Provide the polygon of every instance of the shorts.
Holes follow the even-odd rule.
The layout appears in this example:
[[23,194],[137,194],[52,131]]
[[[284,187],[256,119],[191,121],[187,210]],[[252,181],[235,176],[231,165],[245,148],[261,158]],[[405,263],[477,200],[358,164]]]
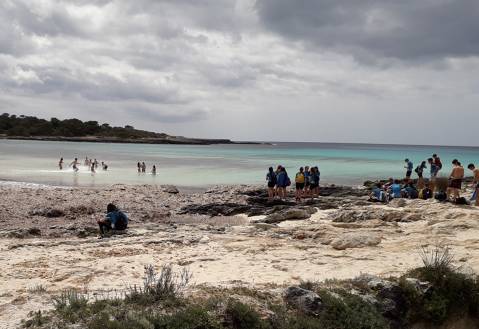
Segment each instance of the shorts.
[[462,179],[451,179],[449,183],[449,187],[451,188],[460,189],[462,188]]
[[413,172],[408,170],[406,173],[406,177],[411,177],[412,173]]
[[296,183],[296,190],[303,190],[305,185],[304,183]]
[[270,188],[274,188],[276,184],[272,182],[268,182],[268,187]]

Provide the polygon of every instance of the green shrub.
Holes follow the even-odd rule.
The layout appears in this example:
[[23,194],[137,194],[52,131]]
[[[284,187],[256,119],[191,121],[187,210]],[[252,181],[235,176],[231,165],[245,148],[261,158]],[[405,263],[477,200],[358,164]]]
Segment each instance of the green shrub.
[[[422,249],[421,256],[424,266],[413,270],[408,273],[400,280],[400,284],[408,303],[409,312],[408,317],[410,322],[425,321],[441,324],[453,315],[462,315],[466,313],[470,314],[474,316],[478,316],[479,303],[479,283],[476,275],[470,275],[459,272],[452,267],[454,258],[447,247],[439,245],[431,249]],[[405,282],[404,277],[413,277],[429,283],[431,287],[427,292],[421,293],[413,287]]]
[[234,329],[265,329],[270,327],[266,321],[262,320],[260,316],[251,306],[247,305],[235,300],[230,300],[227,305],[226,314],[225,313],[227,323]]
[[[325,290],[317,290],[316,292],[321,296],[323,303],[323,309],[319,315],[314,317],[298,312],[289,312],[281,305],[277,305],[270,307],[274,314],[271,320],[272,328],[277,329],[385,329],[389,327],[386,321],[380,313],[371,305],[364,301],[359,297],[342,290],[336,290],[335,295]],[[319,287],[315,283],[313,287]]]
[[215,317],[209,314],[207,310],[199,306],[190,306],[185,309],[170,315],[157,316],[150,319],[155,329],[222,329],[223,327]]
[[22,321],[22,326],[25,328],[31,328],[40,327],[50,322],[51,318],[49,316],[45,316],[41,311],[36,311],[38,312],[32,312],[29,314],[30,318],[26,321]]
[[179,272],[174,272],[171,265],[163,265],[159,273],[157,273],[153,266],[150,265],[145,267],[145,273],[143,281],[143,287],[134,286],[130,287],[127,295],[126,300],[130,302],[142,305],[148,305],[160,301],[177,301],[182,297],[185,289],[188,285],[193,275],[188,270],[184,268]]
[[88,301],[88,297],[74,290],[67,290],[62,292],[59,296],[53,298],[53,304],[56,311],[62,320],[72,323],[74,323],[79,320],[87,318],[89,314]]
[[339,290],[335,290],[339,298],[326,291],[321,291],[319,292],[322,299],[324,308],[319,317],[324,329],[332,328],[333,329],[339,328],[356,329],[373,329],[388,328],[388,325],[383,317],[374,306],[362,300],[359,296],[353,295],[345,291]]

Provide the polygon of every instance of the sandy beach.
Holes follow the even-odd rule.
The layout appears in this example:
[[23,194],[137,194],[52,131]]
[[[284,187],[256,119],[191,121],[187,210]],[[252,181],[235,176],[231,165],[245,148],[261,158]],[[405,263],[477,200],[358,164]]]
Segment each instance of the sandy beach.
[[[3,328],[12,328],[31,311],[50,308],[49,297],[67,289],[76,289],[94,294],[109,291],[122,291],[129,285],[140,284],[145,265],[173,264],[176,268],[187,267],[192,271],[194,283],[215,286],[247,285],[253,287],[266,287],[271,284],[290,284],[305,280],[346,279],[365,273],[383,276],[399,275],[420,264],[419,247],[444,243],[453,250],[457,264],[465,271],[479,271],[479,209],[468,206],[458,206],[433,200],[395,200],[388,205],[367,203],[366,191],[339,187],[325,188],[318,200],[296,205],[292,202],[262,208],[261,188],[254,186],[221,186],[205,190],[177,190],[172,187],[115,185],[110,187],[80,188],[5,183],[0,186],[0,261],[2,285],[0,289],[0,322]],[[128,233],[98,240],[96,220],[103,217],[107,202],[113,202],[129,214],[131,221]],[[42,293],[31,293],[41,286]]]

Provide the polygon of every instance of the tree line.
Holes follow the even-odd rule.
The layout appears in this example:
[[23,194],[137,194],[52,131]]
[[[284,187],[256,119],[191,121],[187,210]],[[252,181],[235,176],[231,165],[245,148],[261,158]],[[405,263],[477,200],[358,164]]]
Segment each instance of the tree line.
[[123,127],[113,127],[106,123],[100,124],[96,121],[82,121],[78,119],[70,119],[60,120],[56,118],[52,118],[49,120],[39,118],[32,116],[18,115],[3,113],[0,117],[0,135],[28,137],[33,136],[42,136],[83,137],[92,136],[107,137],[130,138],[134,139],[145,138],[164,138],[169,135],[158,133],[135,129],[134,127],[127,125]]

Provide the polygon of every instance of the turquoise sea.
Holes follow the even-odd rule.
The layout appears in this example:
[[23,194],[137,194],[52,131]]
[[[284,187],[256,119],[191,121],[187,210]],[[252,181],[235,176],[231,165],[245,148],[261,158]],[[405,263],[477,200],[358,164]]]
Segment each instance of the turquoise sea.
[[[201,146],[125,144],[57,142],[0,140],[0,180],[60,185],[90,186],[116,184],[171,184],[195,187],[219,184],[250,184],[263,183],[268,166],[275,167],[279,164],[285,166],[292,177],[300,166],[315,165],[320,167],[322,183],[357,185],[368,179],[372,179],[404,176],[404,160],[407,156],[413,161],[415,166],[435,153],[439,154],[444,164],[442,175],[447,175],[451,167],[450,162],[456,157],[466,166],[470,161],[479,165],[479,147],[412,146],[394,145],[299,143],[276,143],[272,145],[223,145]],[[100,170],[95,174],[90,173],[86,167],[81,167],[77,174],[70,168],[60,171],[57,164],[60,157],[64,158],[67,165],[77,156],[82,162],[86,156],[105,162],[110,166],[107,172]],[[144,161],[147,165],[147,174],[138,174],[136,166],[138,161]],[[156,176],[150,174],[153,163],[158,167]]]

